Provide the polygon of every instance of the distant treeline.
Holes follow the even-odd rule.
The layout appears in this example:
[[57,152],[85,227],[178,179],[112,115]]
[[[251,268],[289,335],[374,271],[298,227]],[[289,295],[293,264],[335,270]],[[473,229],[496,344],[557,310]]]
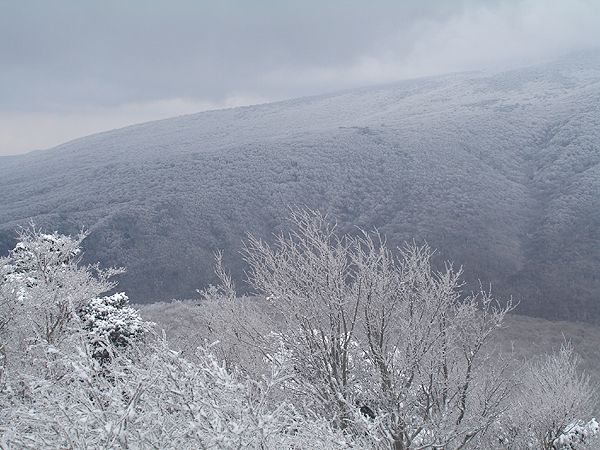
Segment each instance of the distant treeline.
[[495,296],[521,302],[516,312],[546,317],[600,322],[600,117],[596,109],[600,101],[600,67],[591,59],[487,76],[462,74],[381,86],[314,98],[186,116],[91,136],[0,166],[0,255],[15,246],[15,229],[32,219],[40,226],[63,233],[76,233],[84,225],[92,231],[83,244],[85,261],[128,268],[119,285],[137,303],[198,297],[196,290],[215,282],[212,253],[219,248],[241,294],[250,289],[243,281],[245,264],[239,252],[246,233],[268,240],[287,229],[290,206],[316,209],[336,220],[340,234],[378,228],[392,249],[406,241],[429,245],[437,250],[432,260],[440,269],[447,259],[464,266],[467,292],[491,284]]

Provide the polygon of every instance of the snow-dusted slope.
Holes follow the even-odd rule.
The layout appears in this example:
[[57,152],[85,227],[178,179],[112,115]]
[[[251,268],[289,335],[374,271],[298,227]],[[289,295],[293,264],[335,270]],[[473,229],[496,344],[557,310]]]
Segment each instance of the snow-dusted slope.
[[14,229],[32,218],[39,224],[69,233],[84,225],[93,231],[86,243],[86,259],[108,265],[125,265],[129,269],[120,286],[137,302],[189,297],[212,278],[211,251],[223,247],[235,277],[242,278],[243,265],[237,252],[246,231],[265,237],[285,227],[289,204],[321,209],[337,219],[342,233],[375,226],[386,235],[391,246],[415,239],[439,248],[439,256],[464,265],[468,280],[492,281],[495,291],[522,300],[522,312],[573,318],[583,310],[591,312],[588,320],[599,322],[600,300],[600,56],[589,53],[544,66],[495,74],[466,73],[416,80],[270,104],[201,113],[133,126],[75,140],[50,150],[0,165],[0,251],[13,246]]

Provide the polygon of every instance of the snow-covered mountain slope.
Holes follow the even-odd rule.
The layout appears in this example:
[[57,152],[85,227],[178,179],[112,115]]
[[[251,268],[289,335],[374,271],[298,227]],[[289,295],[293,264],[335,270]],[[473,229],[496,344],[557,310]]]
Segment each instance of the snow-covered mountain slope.
[[600,323],[600,55],[596,53],[575,56],[552,64],[495,74],[467,73],[413,80],[297,100],[196,114],[142,124],[86,137],[0,165],[0,250],[3,254],[14,245],[14,229],[32,219],[39,225],[71,234],[83,225],[93,231],[85,243],[87,260],[129,268],[120,285],[136,303],[197,296],[194,290],[212,281],[212,250],[225,249],[225,260],[237,280],[243,279],[243,263],[238,251],[246,232],[265,237],[286,228],[289,205],[307,206],[326,212],[336,219],[341,233],[377,227],[394,247],[406,240],[426,241],[438,250],[439,263],[448,258],[463,266],[470,286],[492,283],[494,292],[521,301],[520,311],[550,317],[577,318]]

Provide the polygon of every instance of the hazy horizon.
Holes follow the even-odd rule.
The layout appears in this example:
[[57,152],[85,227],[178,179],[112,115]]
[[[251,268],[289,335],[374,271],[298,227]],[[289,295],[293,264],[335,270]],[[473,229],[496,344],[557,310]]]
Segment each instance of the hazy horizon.
[[413,78],[471,70],[501,70],[552,60],[568,53],[600,48],[600,37],[595,28],[600,19],[600,3],[589,0],[486,0],[345,2],[334,0],[323,2],[228,1],[212,2],[45,2],[29,0],[14,2],[0,0],[4,13],[0,19],[0,80],[0,156],[47,149],[78,137],[148,121],[203,111],[276,101]]

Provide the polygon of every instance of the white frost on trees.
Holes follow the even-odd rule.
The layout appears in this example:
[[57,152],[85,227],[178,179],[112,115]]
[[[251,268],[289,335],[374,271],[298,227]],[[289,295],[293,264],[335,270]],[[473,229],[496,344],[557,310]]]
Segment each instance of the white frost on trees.
[[559,351],[528,363],[520,373],[521,380],[515,395],[515,400],[501,417],[495,428],[495,438],[492,442],[494,448],[510,449],[531,448],[542,450],[574,450],[596,447],[586,447],[599,443],[595,438],[598,431],[598,425],[595,419],[585,422],[581,419],[591,412],[597,404],[596,390],[589,377],[577,371],[577,359],[570,342],[565,342]]
[[490,336],[501,324],[513,305],[499,305],[487,291],[465,296],[461,291],[461,272],[448,263],[440,272],[431,267],[432,250],[427,246],[408,245],[394,256],[378,233],[339,237],[324,216],[309,211],[294,211],[292,218],[297,228],[289,236],[280,236],[274,249],[251,237],[246,249],[252,286],[269,297],[268,306],[235,297],[235,289],[217,254],[217,273],[223,285],[203,290],[204,300],[196,308],[207,343],[185,354],[173,350],[129,304],[125,293],[101,296],[115,285],[108,279],[121,269],[100,270],[97,266],[79,267],[80,245],[85,233],[73,238],[32,228],[21,231],[21,241],[0,266],[0,448],[145,449],[247,448],[265,449],[434,449],[457,450],[462,448],[570,450],[592,448],[598,428],[597,422],[580,420],[592,409],[594,390],[587,377],[578,373],[572,347],[568,342],[559,352],[526,365],[513,376],[507,375],[507,364],[485,346]]
[[[375,440],[386,439],[393,450],[436,448],[459,449],[477,445],[488,438],[488,432],[506,409],[514,382],[506,373],[507,363],[484,349],[489,336],[502,324],[505,314],[513,309],[513,304],[500,305],[486,290],[467,296],[460,291],[462,270],[455,270],[449,262],[442,271],[434,271],[429,263],[433,252],[428,246],[408,245],[400,251],[399,257],[394,256],[378,233],[359,233],[359,237],[337,236],[334,225],[318,212],[295,210],[291,213],[294,229],[290,234],[278,236],[274,248],[250,235],[244,256],[250,266],[249,281],[258,292],[265,295],[283,319],[279,332],[295,370],[290,376],[307,403],[338,428],[351,432],[353,427],[363,427],[365,420],[356,414],[358,406],[365,406],[375,413],[375,425],[367,428]],[[554,420],[553,411],[545,411],[548,420]]]
[[16,326],[20,327],[29,339],[43,340],[49,343],[57,343],[63,338],[70,327],[77,326],[78,318],[76,311],[88,304],[91,300],[112,289],[117,284],[109,280],[124,270],[115,268],[101,269],[96,265],[90,266],[80,266],[81,252],[81,244],[88,233],[83,231],[75,237],[61,235],[56,232],[49,234],[43,232],[32,223],[29,228],[21,229],[18,234],[19,242],[3,262],[3,284],[1,293],[4,301],[12,302],[13,312],[12,316]]
[[148,332],[153,324],[143,320],[138,311],[128,305],[128,298],[125,293],[121,292],[112,295],[93,299],[77,311],[78,315],[82,322],[82,328],[99,337],[107,339],[114,345],[120,347],[126,346],[128,340],[141,337],[144,333]]
[[141,339],[151,330],[154,324],[143,320],[138,311],[128,305],[128,298],[125,293],[121,292],[112,295],[93,299],[78,309],[77,314],[81,322],[82,329],[88,332],[88,338],[98,347],[94,354],[99,358],[106,360],[109,356],[109,352],[105,349],[107,342],[118,348],[124,348],[133,341]]

